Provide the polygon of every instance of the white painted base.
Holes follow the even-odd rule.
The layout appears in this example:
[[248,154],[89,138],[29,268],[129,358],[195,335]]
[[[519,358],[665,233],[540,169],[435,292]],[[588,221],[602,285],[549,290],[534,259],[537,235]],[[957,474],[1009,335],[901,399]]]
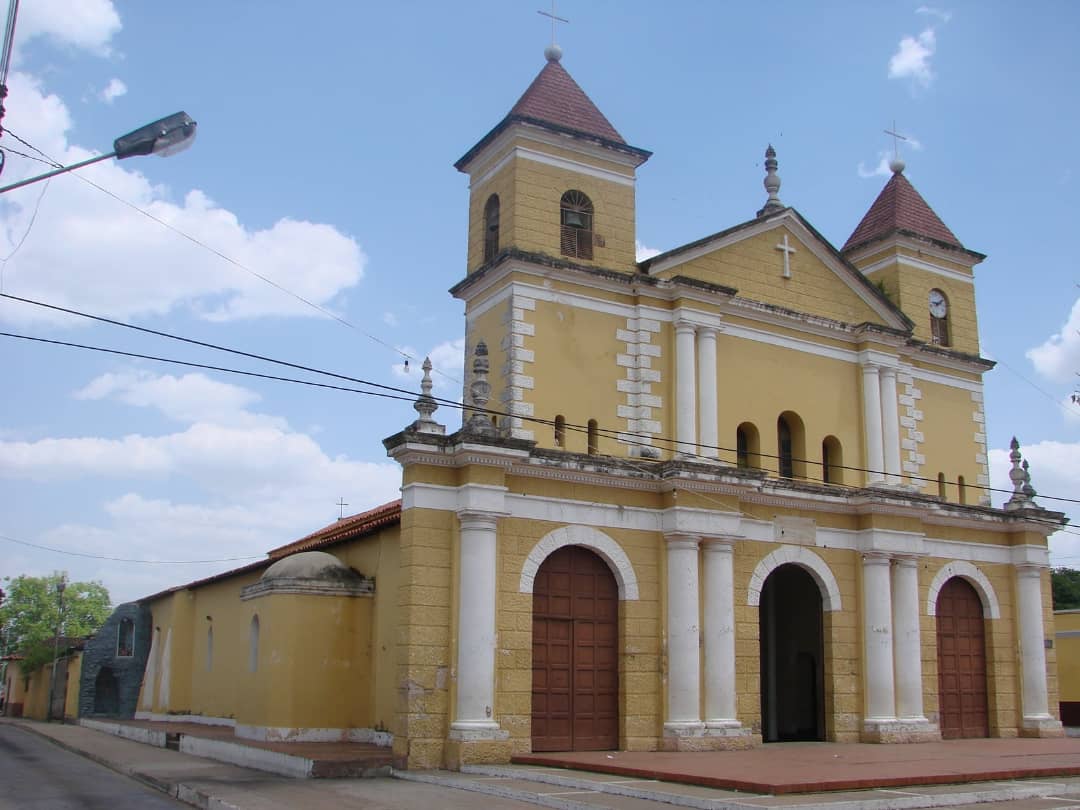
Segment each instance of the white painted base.
[[158,722],[175,722],[192,723],[206,725],[236,727],[236,719],[228,718],[202,715],[157,713],[145,711],[137,711],[133,719]]
[[234,732],[237,738],[266,742],[360,742],[373,744],[382,747],[391,747],[393,742],[393,733],[366,728],[315,728],[293,727],[265,727],[237,724]]
[[1047,714],[1046,715],[1026,716],[1022,719],[1021,732],[1022,736],[1034,736],[1057,737],[1065,736],[1065,730],[1060,721]]
[[693,722],[666,722],[664,725],[664,737],[701,737],[705,735],[706,731],[705,724],[699,721]]
[[892,743],[906,743],[940,741],[941,737],[939,726],[923,717],[918,718],[876,719],[865,720],[863,726],[863,740],[867,742]]
[[501,729],[496,722],[489,725],[467,724],[452,723],[448,738],[452,740],[466,742],[502,741],[509,739],[509,731]]
[[166,732],[128,725],[120,723],[89,719],[79,719],[79,725],[88,728],[141,743],[163,748],[166,746]]

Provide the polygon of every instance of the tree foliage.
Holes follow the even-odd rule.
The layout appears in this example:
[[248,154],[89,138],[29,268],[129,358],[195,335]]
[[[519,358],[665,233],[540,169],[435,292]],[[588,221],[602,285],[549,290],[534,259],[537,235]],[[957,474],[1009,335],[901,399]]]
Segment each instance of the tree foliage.
[[63,609],[62,614],[57,586],[63,575],[57,572],[49,576],[5,578],[4,585],[5,597],[0,609],[0,652],[4,655],[17,654],[23,656],[22,667],[25,672],[33,671],[52,658],[53,650],[52,642],[57,634],[67,638],[80,638],[90,635],[102,625],[111,613],[110,595],[100,582],[69,582],[63,593]]
[[1055,610],[1080,609],[1080,571],[1062,567],[1051,570],[1052,582],[1053,606]]

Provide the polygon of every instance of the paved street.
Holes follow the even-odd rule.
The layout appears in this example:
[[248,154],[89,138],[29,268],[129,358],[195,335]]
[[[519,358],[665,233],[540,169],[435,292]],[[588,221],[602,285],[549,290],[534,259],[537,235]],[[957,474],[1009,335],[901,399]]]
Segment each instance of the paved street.
[[26,810],[175,810],[187,806],[131,779],[12,725],[0,725],[0,808]]

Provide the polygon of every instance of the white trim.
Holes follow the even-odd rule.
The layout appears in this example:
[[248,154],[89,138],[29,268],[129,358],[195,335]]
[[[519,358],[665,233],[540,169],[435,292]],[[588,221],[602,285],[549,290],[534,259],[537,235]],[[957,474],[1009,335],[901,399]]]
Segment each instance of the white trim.
[[820,345],[806,340],[767,332],[749,327],[741,326],[726,322],[723,328],[723,333],[732,336],[802,352],[821,357],[853,363],[858,362],[858,352],[852,350]]
[[912,366],[904,369],[905,372],[915,379],[974,392],[982,392],[984,387],[982,381],[973,381],[949,376],[942,373],[922,369]]
[[900,254],[896,254],[862,269],[863,274],[868,276],[877,271],[885,268],[894,263],[931,273],[948,279],[974,285],[974,277],[957,271],[941,267]]
[[595,551],[610,567],[618,584],[620,601],[635,601],[639,599],[639,591],[636,576],[628,556],[617,542],[602,532],[587,526],[569,525],[552,531],[538,541],[527,557],[523,565],[518,592],[533,594],[534,581],[541,564],[551,553],[567,545],[580,545]]
[[[532,126],[519,122],[515,122],[500,134],[468,163],[463,167],[463,171],[473,177],[474,173],[487,174],[488,170],[483,168],[487,162],[486,157],[497,155],[517,138],[579,153],[589,157],[628,167],[632,171],[647,159],[639,155],[629,154],[584,141],[571,135],[551,132],[536,126]],[[470,180],[470,188],[480,183]]]
[[761,591],[769,574],[774,570],[784,564],[795,564],[807,570],[818,586],[822,597],[823,611],[827,612],[838,611],[842,609],[840,592],[837,581],[825,561],[815,553],[804,547],[785,545],[763,558],[754,569],[748,589],[747,606],[759,606]]
[[950,578],[961,577],[972,585],[979,594],[985,618],[996,619],[1001,618],[999,602],[992,585],[983,572],[971,563],[960,560],[953,560],[942,567],[935,576],[929,588],[926,606],[928,616],[936,616],[936,602],[941,589]]
[[281,727],[235,724],[235,738],[266,742],[298,743],[303,742],[363,742],[382,747],[391,747],[393,740],[393,734],[389,732],[382,732],[369,728],[323,728],[301,727]]
[[636,181],[633,175],[628,176],[577,161],[551,155],[521,146],[515,146],[490,169],[486,171],[470,184],[470,189],[481,186],[490,179],[515,158],[532,161],[625,186],[633,187]]
[[235,718],[230,718],[196,714],[173,714],[144,711],[137,711],[133,719],[161,722],[188,723],[213,726],[224,726],[235,728],[237,724]]

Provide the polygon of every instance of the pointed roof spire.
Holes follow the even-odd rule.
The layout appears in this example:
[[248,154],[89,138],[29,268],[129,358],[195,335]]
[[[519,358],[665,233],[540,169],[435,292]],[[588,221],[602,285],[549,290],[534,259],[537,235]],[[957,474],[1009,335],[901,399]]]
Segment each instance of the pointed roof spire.
[[903,174],[904,164],[898,157],[889,163],[894,173],[842,248],[843,253],[869,242],[898,233],[905,233],[921,237],[953,247],[963,249],[963,245],[932,209]]
[[778,162],[776,158],[776,152],[770,142],[765,152],[765,160],[766,176],[763,183],[768,195],[767,200],[763,208],[757,212],[757,217],[783,210],[785,207],[778,196],[778,192],[781,186],[781,179],[777,174]]

